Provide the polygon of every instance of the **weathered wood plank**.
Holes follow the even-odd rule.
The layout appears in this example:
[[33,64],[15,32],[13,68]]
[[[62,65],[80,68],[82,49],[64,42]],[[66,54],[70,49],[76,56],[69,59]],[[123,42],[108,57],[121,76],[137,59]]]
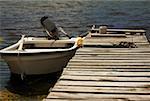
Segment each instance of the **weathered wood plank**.
[[[146,31],[145,30],[137,29],[114,29],[116,28],[112,29],[108,28],[107,31],[113,32],[117,32],[115,31],[120,32],[118,31],[123,32],[128,32],[141,33],[145,33]],[[99,31],[99,28],[94,28],[96,29],[92,29],[92,30]]]
[[98,87],[147,87],[147,89],[150,85],[150,82],[116,82],[104,81],[106,82],[102,81],[104,82],[94,81],[81,81],[83,82],[79,81],[75,81],[61,80],[63,81],[59,81],[56,85],[57,86],[63,86],[61,85],[68,86],[82,86],[95,87],[95,86]]
[[143,43],[143,42],[148,43],[148,41],[144,39],[146,38],[144,37],[136,37],[132,38],[134,37],[120,38],[112,38],[108,37],[110,38],[104,37],[106,38],[99,38],[95,37],[93,38],[86,38],[84,41],[84,43],[90,43],[88,42],[97,43],[108,43],[109,42],[113,43],[124,42],[122,41],[127,42],[129,42],[140,43],[138,42]]
[[150,68],[149,67],[147,68],[142,69],[144,68],[66,68],[67,71],[71,71],[69,70],[74,71],[95,71],[106,72],[110,72],[114,71],[119,72],[150,72]]
[[115,87],[117,88],[107,87],[91,87],[93,88],[89,87],[85,87],[71,86],[56,86],[53,90],[53,92],[69,92],[73,93],[71,92],[78,93],[95,93],[99,94],[103,93],[104,94],[113,94],[111,93],[116,94],[124,94],[122,93],[127,94],[139,94],[143,95],[141,94],[145,95],[144,94],[146,95],[150,95],[150,91],[146,89],[142,88],[121,88],[117,87],[119,88]]
[[109,54],[105,53],[87,53],[81,52],[83,53],[76,53],[77,56],[92,56],[90,57],[94,56],[93,57],[97,56],[100,57],[101,56],[102,57],[103,56],[114,57],[112,58],[117,57],[124,57],[122,56],[127,57],[129,56],[130,58],[131,56],[134,57],[150,57],[150,55],[148,54],[143,54],[145,53],[140,54],[136,53],[138,54],[129,54],[125,53],[121,54],[120,53],[116,54],[118,53],[112,54],[114,53]]
[[[127,99],[121,98],[103,98],[99,99],[95,98],[90,99],[86,99],[74,98],[75,99],[69,98],[49,98],[42,100],[45,101],[94,101],[92,100],[97,101],[101,101],[99,100],[104,101],[124,101]],[[137,100],[135,101],[139,101],[141,100]],[[146,101],[145,99],[144,101]],[[132,101],[133,101],[133,100],[132,99]],[[149,100],[148,99],[148,101],[149,101]]]
[[130,32],[141,33],[145,33],[147,31],[143,30],[139,30],[135,29],[137,30],[131,29],[107,29],[107,31],[117,31]]
[[60,98],[75,99],[88,99],[92,101],[94,99],[102,99],[100,98],[105,99],[103,98],[115,99],[119,98],[121,99],[125,99],[125,101],[128,100],[135,100],[135,101],[139,100],[144,101],[148,101],[150,98],[150,96],[146,95],[129,94],[95,94],[91,93],[93,94],[89,93],[74,93],[60,92],[51,92],[48,96],[47,98]]
[[[138,65],[129,65],[131,66],[127,65],[122,65],[124,66],[118,65],[114,65],[116,66],[110,65],[105,66],[107,65],[96,65],[98,66],[94,65],[71,65],[71,63],[69,63],[67,67],[68,68],[72,68],[77,69],[75,68],[80,69],[92,69],[90,68],[95,69],[100,69],[98,70],[105,69],[149,69],[150,67],[150,66]],[[70,65],[69,66],[69,64],[70,64]]]
[[87,56],[83,55],[81,56],[78,55],[72,59],[81,60],[150,60],[150,57],[146,56],[148,57],[144,56],[140,57],[139,56],[135,57],[136,56],[132,57],[134,56],[121,56],[123,57],[119,56],[121,57],[113,56],[114,57],[110,56],[94,56],[96,57],[92,56],[94,57],[90,56],[86,55]]
[[89,62],[91,63],[83,62],[85,63],[80,62],[76,63],[78,62],[72,63],[74,62],[70,62],[69,64],[68,62],[68,66],[72,65],[77,66],[150,66],[150,63],[117,63],[119,64],[115,63],[106,63],[108,62],[104,63],[97,63]]
[[109,76],[105,77],[101,76],[87,76],[89,75],[83,76],[85,75],[82,76],[78,75],[80,76],[76,75],[62,75],[60,79],[61,80],[66,80],[70,81],[68,80],[75,81],[108,81],[112,82],[110,81],[114,82],[112,81],[124,82],[128,81],[129,82],[150,82],[150,81],[149,77],[145,77],[147,76],[143,77],[121,77],[115,76],[117,77],[113,76],[115,77]]
[[82,59],[84,60],[78,59],[72,59],[74,60],[70,60],[70,62],[78,62],[76,63],[80,62],[85,63],[85,62],[92,63],[150,63],[150,60],[92,60],[94,59],[88,60],[86,60]]
[[122,59],[120,60],[126,59],[127,61],[129,57],[129,61],[131,59],[136,59],[134,60],[138,59],[145,60],[150,58],[150,56],[148,55],[118,55],[120,54],[116,55],[106,55],[108,54],[100,55],[95,55],[97,54],[93,55],[95,54],[91,55],[93,54],[89,55],[91,54],[87,55],[88,54],[78,55],[76,54],[75,58],[74,56],[73,59],[80,58],[78,59],[86,58],[86,60],[92,59],[93,57],[93,60],[96,59],[102,60],[103,58],[103,60],[108,59],[112,59],[110,60],[115,59],[113,60],[120,59],[118,60]]
[[[103,48],[112,47],[116,48],[114,47],[123,47],[119,45],[120,42],[113,43],[111,42],[105,43],[107,42],[103,43],[99,43],[95,42],[96,43],[92,42],[93,43],[89,42],[88,44],[88,42],[82,45],[85,47],[102,47]],[[146,47],[150,47],[149,43],[135,43],[136,47],[144,47],[142,48]],[[122,46],[125,48],[127,47]]]
[[116,52],[110,53],[111,52],[105,53],[91,53],[93,52],[89,53],[91,52],[87,53],[83,52],[78,53],[78,52],[75,54],[80,55],[85,55],[83,54],[88,55],[150,55],[150,53],[120,53]]
[[[73,98],[74,99],[70,98],[69,99],[67,98],[49,98],[42,100],[45,101],[94,101],[92,100],[97,101],[126,101],[126,99],[124,98],[104,98],[96,99],[98,98],[87,99]],[[137,100],[135,101],[139,101],[141,100]],[[134,101],[133,99],[132,101]],[[145,99],[144,101],[146,101]],[[149,101],[149,100],[148,99],[148,101]]]
[[110,42],[108,43],[104,42],[106,43],[98,43],[94,42],[96,43],[92,42],[93,43],[89,42],[90,43],[87,42],[83,44],[84,47],[91,46],[96,46],[94,47],[99,46],[113,46],[115,44]]
[[[146,37],[147,36],[138,36],[134,35],[136,36],[130,35],[126,35],[126,37],[125,38],[123,37],[88,37],[84,38],[88,41],[91,40],[92,41],[96,39],[99,40],[103,39],[103,40],[107,39],[108,41],[112,41],[109,39],[116,39],[121,40],[126,39],[127,40],[135,39],[136,40],[139,39],[143,41],[148,41]],[[133,40],[133,41],[134,41],[134,40]]]
[[[93,41],[95,40],[91,41],[87,41],[84,43],[82,44],[85,45],[92,45],[90,44],[95,45],[99,45],[100,44],[105,45],[109,44],[108,45],[110,44],[115,45],[113,44],[118,45],[120,44],[118,43],[125,42],[131,42],[133,41],[125,41],[127,40],[119,41],[120,40],[112,41],[105,42],[104,40],[104,42],[97,40]],[[140,46],[145,45],[149,46],[147,45],[149,45],[149,43],[145,41],[146,42],[142,41],[140,42],[137,41],[132,43],[136,44],[134,45],[142,45]],[[146,48],[144,47],[139,47],[142,48]],[[148,48],[150,47],[146,47]],[[108,46],[108,48],[109,48],[109,47]],[[110,46],[110,48],[111,48],[111,47]]]
[[101,55],[97,54],[88,54],[84,53],[86,54],[76,54],[76,56],[86,56],[90,57],[88,56],[93,57],[97,57],[95,56],[100,57],[104,57],[102,56],[107,57],[113,57],[111,58],[120,57],[142,57],[140,58],[146,57],[150,57],[149,55],[144,55],[132,54],[133,55],[127,54],[114,54],[116,55],[110,54],[99,54]]
[[76,51],[85,50],[92,50],[90,51],[95,50],[110,50],[108,51],[117,50],[115,51],[120,50],[125,51],[132,50],[136,51],[140,50],[143,51],[141,50],[145,51],[143,50],[149,50],[149,48],[145,47],[147,48],[139,48],[141,47],[137,48],[129,48],[131,49],[127,48],[96,48],[92,47],[94,48],[85,47],[83,48],[81,48]]
[[69,70],[71,71],[64,71],[66,72],[62,75],[78,75],[83,76],[81,75],[85,76],[83,75],[96,76],[107,76],[105,77],[112,76],[126,76],[130,77],[135,76],[139,77],[139,76],[143,77],[141,76],[150,77],[150,72],[115,72],[117,71],[113,72],[115,71],[110,72],[106,72],[96,71],[73,71]]
[[126,35],[124,34],[103,34],[93,33],[92,32],[91,37],[126,37]]
[[101,52],[105,53],[112,52],[124,53],[128,52],[126,53],[133,53],[131,52],[136,53],[149,53],[150,52],[150,48],[91,48],[93,49],[89,48],[82,48],[77,51],[78,52],[88,52],[97,53]]
[[146,89],[148,88],[146,87],[116,87],[118,86],[114,87],[108,87],[110,86],[106,87],[99,87],[95,86],[91,87],[85,86],[69,86],[61,85],[57,85],[54,89],[56,88],[57,90],[60,89],[67,89],[72,90],[70,89],[75,90],[80,89],[81,91],[84,90],[88,90],[89,93],[91,89],[92,90],[96,90],[94,91],[99,90],[103,90],[101,91],[105,90],[109,90],[107,91],[111,90],[109,91],[112,92],[112,90],[117,90],[117,92],[124,91],[132,91],[130,92],[135,91],[139,91],[139,94],[141,90],[141,93],[145,92],[149,93],[150,91]]

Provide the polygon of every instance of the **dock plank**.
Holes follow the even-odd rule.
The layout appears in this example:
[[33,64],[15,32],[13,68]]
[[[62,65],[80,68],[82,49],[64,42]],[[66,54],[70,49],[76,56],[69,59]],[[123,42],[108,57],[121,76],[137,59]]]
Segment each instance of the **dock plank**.
[[129,42],[140,43],[144,43],[142,42],[148,43],[148,42],[145,37],[141,36],[136,36],[132,37],[134,36],[130,36],[128,37],[123,38],[121,37],[118,38],[114,37],[116,38],[112,37],[101,37],[103,38],[96,37],[92,38],[94,37],[87,37],[85,41],[83,42],[85,43],[90,42],[92,42],[95,43],[93,42],[97,43],[95,42],[99,43],[110,42],[114,43],[124,41]]
[[90,52],[96,53],[94,52],[99,53],[99,52],[106,53],[111,52],[111,53],[115,52],[116,54],[116,52],[121,53],[130,53],[128,52],[133,53],[145,53],[150,52],[150,49],[148,48],[95,48],[93,47],[91,51],[91,48],[89,48],[85,47],[80,49],[76,52],[78,53],[79,52],[87,52],[85,53]]
[[149,101],[150,97],[150,96],[146,95],[142,95],[138,94],[139,95],[135,94],[95,94],[91,93],[93,94],[89,93],[75,93],[59,92],[52,92],[50,96],[49,94],[47,98],[49,98],[51,101],[51,98],[55,99],[53,98],[59,99],[61,98],[73,100],[83,100],[90,99],[88,100],[93,101],[93,99],[95,99],[99,100],[107,98],[108,99],[125,99],[122,101]]
[[[114,69],[112,70],[121,69],[149,69],[150,67],[150,66],[138,65],[122,65],[124,66],[118,65],[113,65],[115,66],[111,65],[106,65],[108,66],[104,65],[97,65],[99,66],[93,65],[94,66],[90,65],[85,65],[87,66],[83,65],[79,65],[78,67],[78,65],[74,66],[76,65],[71,66],[73,65],[68,65],[67,68],[81,69],[92,69],[90,68],[95,69],[100,69],[98,70],[105,69]],[[71,64],[71,63],[70,62],[70,64]]]
[[107,76],[105,77],[110,76],[125,76],[130,77],[134,76],[141,77],[143,76],[150,77],[150,72],[120,72],[114,71],[116,72],[111,71],[113,72],[108,72],[94,71],[67,71],[63,74],[66,75],[78,75],[83,76],[81,75],[92,76]]
[[144,76],[146,77],[135,77],[137,76],[133,77],[127,77],[119,76],[121,77],[115,76],[106,76],[108,77],[100,76],[92,76],[88,75],[90,76],[86,75],[82,75],[84,76],[78,75],[63,75],[61,78],[61,80],[65,80],[80,81],[113,81],[111,82],[115,81],[122,82],[128,82],[126,81],[131,82],[150,82],[150,81],[149,77]]
[[110,53],[112,52],[104,53],[95,53],[91,52],[90,54],[90,52],[85,54],[84,52],[75,53],[78,55],[85,55],[83,54],[88,55],[150,55],[150,53],[122,53],[114,52]]
[[143,62],[139,63],[106,63],[108,62],[104,63],[95,63],[92,62],[88,63],[69,63],[68,66],[72,65],[77,66],[150,66],[150,63],[141,63]]
[[69,62],[78,62],[76,63],[80,62],[85,63],[85,62],[92,63],[96,63],[94,62],[98,63],[96,62],[103,63],[117,63],[115,62],[120,63],[150,63],[150,60],[141,60],[143,59],[139,60],[91,60],[93,59],[89,60],[84,60],[74,59]]
[[[111,29],[113,28],[108,28],[107,31],[114,32],[128,32],[133,33],[131,32],[138,33],[145,33],[147,31],[140,29],[120,29],[116,28],[118,29],[115,28]],[[91,30],[99,31],[99,28],[95,28]]]
[[114,86],[113,90],[112,87],[107,87],[109,88],[103,87],[91,87],[93,88],[89,87],[83,87],[69,86],[58,86],[54,88],[53,91],[56,92],[69,92],[80,93],[78,92],[83,93],[97,93],[101,94],[99,93],[108,94],[106,93],[121,94],[123,93],[128,94],[139,94],[143,95],[141,94],[145,95],[149,95],[150,93],[150,91],[142,89],[143,88],[135,88],[137,89],[129,88],[118,88],[120,87],[116,88]]

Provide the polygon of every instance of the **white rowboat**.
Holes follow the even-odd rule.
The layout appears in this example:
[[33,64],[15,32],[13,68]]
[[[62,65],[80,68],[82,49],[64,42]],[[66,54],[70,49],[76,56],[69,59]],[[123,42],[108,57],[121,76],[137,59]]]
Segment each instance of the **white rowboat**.
[[45,37],[26,37],[23,35],[21,39],[15,44],[1,50],[0,49],[0,53],[2,57],[7,63],[9,67],[11,72],[14,74],[36,75],[43,74],[47,74],[56,72],[60,71],[65,67],[69,61],[75,54],[76,50],[81,46],[82,42],[82,38],[74,38],[63,40],[50,40]]

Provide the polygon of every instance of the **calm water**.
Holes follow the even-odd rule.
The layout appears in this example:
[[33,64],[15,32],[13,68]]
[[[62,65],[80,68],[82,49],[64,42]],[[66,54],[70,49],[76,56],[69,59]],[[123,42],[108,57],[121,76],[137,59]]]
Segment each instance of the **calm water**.
[[[9,45],[16,42],[20,37],[20,35],[24,34],[27,35],[33,35],[35,36],[44,35],[43,30],[40,24],[40,18],[46,15],[50,17],[52,21],[54,21],[57,25],[63,27],[67,33],[74,35],[77,35],[82,33],[89,29],[89,26],[93,24],[100,25],[108,25],[112,27],[116,27],[123,28],[121,27],[132,28],[142,28],[147,29],[150,33],[150,1],[148,0],[138,0],[134,1],[132,0],[128,1],[122,0],[114,0],[110,1],[102,0],[0,0],[0,49]],[[8,67],[6,63],[1,60],[0,61],[0,95],[4,95],[0,99],[7,99],[9,95],[10,100],[11,99],[18,100],[38,100],[36,99],[41,100],[41,98],[46,95],[44,95],[33,97],[34,96],[27,97],[21,96],[17,94],[12,93],[6,89],[7,83],[9,80],[9,76],[10,76]]]

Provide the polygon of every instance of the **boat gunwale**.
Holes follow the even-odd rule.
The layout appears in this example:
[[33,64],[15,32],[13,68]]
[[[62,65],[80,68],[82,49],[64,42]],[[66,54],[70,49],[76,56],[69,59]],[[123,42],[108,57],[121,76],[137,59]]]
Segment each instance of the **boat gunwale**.
[[60,53],[73,51],[78,49],[78,47],[74,48],[73,48],[69,50],[55,51],[47,52],[49,51],[45,52],[31,52],[33,53],[25,52],[21,52],[9,53],[10,52],[6,53],[7,52],[3,53],[5,52],[0,52],[1,55],[4,56],[30,56],[40,54],[40,55],[44,54],[42,55],[47,54],[48,55],[49,54]]
[[[75,39],[77,38],[72,38],[74,39],[70,39],[67,41],[74,41],[74,45],[73,43],[72,47],[67,48],[63,49],[58,49],[60,48],[56,49],[50,49],[52,48],[48,49],[49,48],[45,49],[42,49],[40,50],[42,51],[38,51],[39,50],[41,49],[38,49],[31,49],[17,50],[7,50],[8,47],[11,47],[19,44],[21,40],[20,40],[16,43],[1,50],[0,49],[0,54],[4,56],[18,56],[22,55],[20,56],[27,55],[29,56],[30,55],[45,54],[49,54],[58,53],[67,52],[71,51],[76,50],[80,47],[77,46],[76,40]],[[42,50],[44,50],[43,52]]]

